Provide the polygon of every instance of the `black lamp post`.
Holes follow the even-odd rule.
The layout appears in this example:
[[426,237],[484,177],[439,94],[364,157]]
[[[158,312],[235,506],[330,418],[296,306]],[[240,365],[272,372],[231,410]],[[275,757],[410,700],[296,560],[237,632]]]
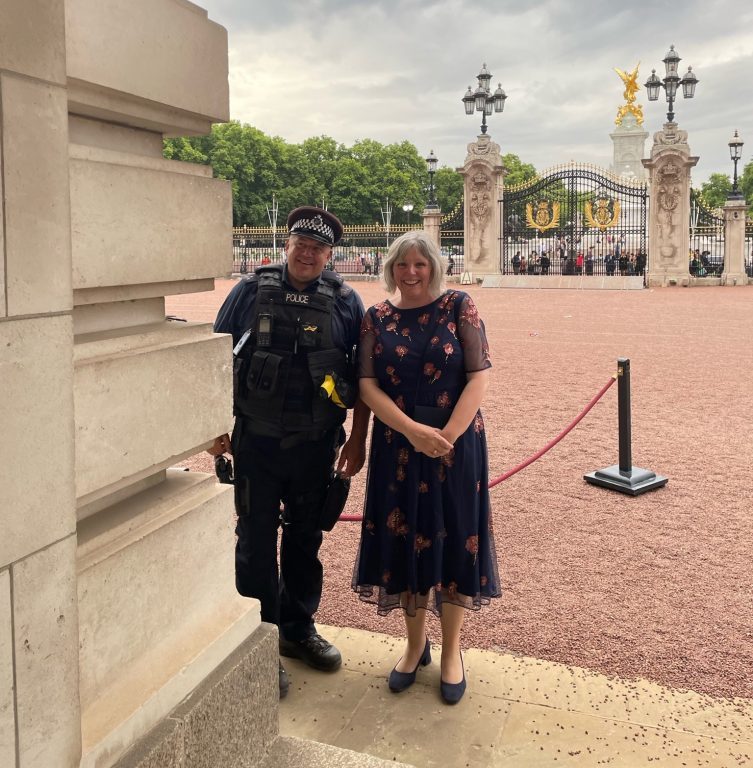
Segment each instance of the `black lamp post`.
[[734,165],[734,170],[732,190],[727,199],[733,199],[737,200],[742,199],[743,196],[738,186],[738,182],[737,165],[742,156],[743,141],[739,138],[738,131],[735,130],[734,135],[728,143],[731,158]]
[[467,115],[472,115],[474,111],[482,112],[482,118],[481,131],[483,135],[487,133],[486,117],[491,115],[493,111],[499,113],[503,111],[507,96],[499,83],[496,90],[492,93],[489,86],[492,76],[484,63],[480,72],[477,77],[479,85],[474,92],[469,85],[467,92],[462,98]]
[[407,226],[410,227],[410,216],[415,206],[411,203],[406,203],[402,206],[402,210],[406,213],[407,219]]
[[427,168],[429,176],[429,199],[426,208],[428,209],[435,210],[439,208],[435,194],[434,179],[434,175],[437,169],[438,159],[431,149],[429,156],[425,158],[427,164]]
[[663,80],[658,77],[654,68],[645,85],[649,102],[658,100],[660,88],[664,88],[667,101],[669,105],[667,115],[667,121],[671,124],[674,120],[674,102],[677,97],[678,84],[682,86],[683,98],[689,99],[693,98],[698,79],[690,67],[681,79],[678,74],[678,65],[681,59],[675,50],[672,44],[663,61],[667,73]]

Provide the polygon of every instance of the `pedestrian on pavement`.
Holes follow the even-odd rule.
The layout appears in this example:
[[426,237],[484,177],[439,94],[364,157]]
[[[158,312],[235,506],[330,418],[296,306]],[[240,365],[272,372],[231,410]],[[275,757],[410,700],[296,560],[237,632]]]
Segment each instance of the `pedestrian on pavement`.
[[[321,518],[342,486],[332,471],[339,451],[338,472],[348,479],[363,467],[369,410],[358,398],[353,355],[364,313],[360,297],[334,272],[324,269],[332,254],[332,248],[342,236],[342,224],[331,212],[315,207],[300,207],[291,212],[287,220],[289,237],[285,244],[286,263],[263,266],[234,286],[217,315],[214,331],[232,334],[234,347],[234,413],[236,418],[231,440],[225,435],[217,439],[209,452],[216,456],[229,451],[234,457],[236,522],[236,588],[241,595],[260,599],[262,620],[279,626],[279,652],[323,671],[341,667],[341,653],[315,631],[314,617],[322,595],[323,567],[317,556],[323,539]],[[354,407],[353,428],[346,442],[343,426],[347,407]],[[288,676],[280,662],[279,679],[281,697],[288,693]],[[282,522],[279,571],[277,558],[278,530]],[[321,388],[328,376],[334,391]]]
[[431,662],[430,644],[425,625],[427,610],[440,616],[442,631],[440,694],[448,705],[460,701],[466,686],[460,643],[464,610],[476,610],[500,595],[495,550],[491,529],[486,438],[480,405],[488,386],[490,362],[484,325],[470,296],[462,291],[442,291],[442,264],[437,246],[424,231],[412,231],[396,239],[383,265],[386,288],[398,297],[370,307],[364,320],[359,351],[360,395],[375,414],[360,546],[352,586],[362,600],[376,604],[380,615],[400,608],[404,613],[408,645],[387,681],[392,692],[402,692],[415,682],[417,669]]

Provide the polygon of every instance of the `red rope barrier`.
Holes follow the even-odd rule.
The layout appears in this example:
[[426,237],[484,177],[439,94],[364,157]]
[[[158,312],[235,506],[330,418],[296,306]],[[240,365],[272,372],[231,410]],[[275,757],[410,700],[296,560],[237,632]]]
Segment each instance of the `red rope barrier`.
[[[533,463],[550,450],[568,434],[588,413],[615,382],[617,378],[616,374],[611,376],[609,380],[602,388],[592,399],[575,419],[561,432],[541,449],[531,456],[516,466],[499,476],[491,480],[488,484],[488,488],[491,489],[497,485]],[[341,521],[352,521],[357,522],[363,519],[362,515],[349,514],[349,515],[342,514],[339,519]]]
[[488,487],[490,490],[497,485],[528,466],[546,453],[566,436],[587,414],[614,383],[617,377],[614,374],[610,379],[593,399],[588,404],[578,416],[557,436],[536,453],[515,467],[489,482]]

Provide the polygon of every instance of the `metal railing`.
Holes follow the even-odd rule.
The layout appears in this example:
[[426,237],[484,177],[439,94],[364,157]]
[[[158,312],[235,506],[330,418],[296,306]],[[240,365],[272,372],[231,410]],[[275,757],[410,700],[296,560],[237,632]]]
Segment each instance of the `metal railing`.
[[[407,231],[421,229],[421,224],[391,226],[388,235],[382,226],[345,226],[342,240],[334,247],[331,267],[343,275],[379,275],[390,244],[396,238]],[[274,233],[271,227],[235,227],[233,231],[233,272],[243,274],[252,272],[260,265],[285,261],[283,245],[287,236],[287,228],[279,228]],[[463,269],[463,235],[462,231],[441,232],[441,251],[447,265],[447,274],[460,274]]]

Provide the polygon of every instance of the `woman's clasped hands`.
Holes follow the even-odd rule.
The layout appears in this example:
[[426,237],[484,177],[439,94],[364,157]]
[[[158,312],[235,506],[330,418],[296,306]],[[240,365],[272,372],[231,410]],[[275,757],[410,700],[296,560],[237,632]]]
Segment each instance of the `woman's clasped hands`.
[[406,436],[415,450],[434,458],[446,455],[452,450],[453,445],[444,435],[441,429],[414,422],[414,426]]

